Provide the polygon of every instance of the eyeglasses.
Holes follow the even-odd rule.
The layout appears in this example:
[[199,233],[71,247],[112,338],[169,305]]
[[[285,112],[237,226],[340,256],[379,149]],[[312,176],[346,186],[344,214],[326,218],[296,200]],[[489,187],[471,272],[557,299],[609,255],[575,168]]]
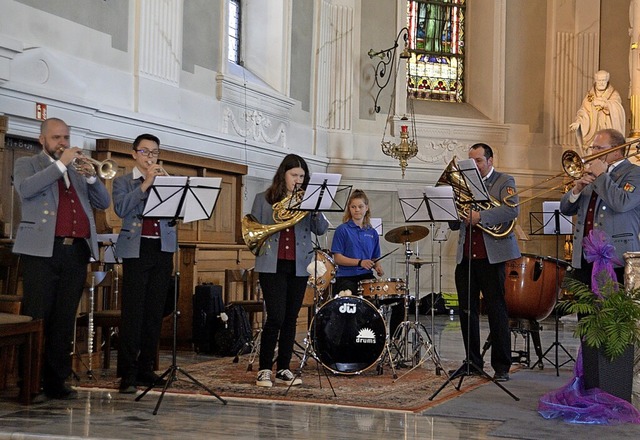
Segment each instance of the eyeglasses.
[[149,156],[156,157],[160,155],[160,150],[156,150],[138,149],[140,150],[135,150],[135,151],[144,156]]

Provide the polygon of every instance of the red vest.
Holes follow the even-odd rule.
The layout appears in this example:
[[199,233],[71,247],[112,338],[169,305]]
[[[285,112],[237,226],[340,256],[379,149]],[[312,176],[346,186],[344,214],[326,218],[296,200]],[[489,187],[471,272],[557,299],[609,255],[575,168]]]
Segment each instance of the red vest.
[[55,235],[59,237],[65,237],[90,238],[90,229],[89,220],[84,211],[73,185],[67,188],[62,178],[58,180],[59,196],[56,230]]

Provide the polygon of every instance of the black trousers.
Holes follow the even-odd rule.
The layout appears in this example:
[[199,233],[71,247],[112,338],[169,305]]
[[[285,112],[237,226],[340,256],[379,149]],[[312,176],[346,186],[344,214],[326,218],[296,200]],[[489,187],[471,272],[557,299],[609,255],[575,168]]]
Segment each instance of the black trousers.
[[332,291],[334,296],[339,294],[342,290],[350,290],[354,296],[359,295],[359,285],[360,281],[374,278],[373,273],[369,273],[361,275],[350,277],[337,277]]
[[63,239],[55,238],[52,257],[21,256],[23,267],[23,292],[22,313],[44,321],[44,335],[43,386],[45,392],[54,394],[62,389],[65,381],[71,373],[71,358],[74,326],[79,302],[83,292],[87,275],[87,267],[90,257],[90,249],[85,239],[77,239],[70,245],[63,244]]
[[505,297],[505,263],[492,264],[486,259],[473,259],[470,264],[468,259],[463,259],[461,263],[456,266],[455,277],[459,303],[461,329],[466,352],[470,361],[479,368],[484,367],[480,349],[479,308],[480,292],[482,292],[484,305],[488,316],[491,338],[491,365],[497,373],[507,373],[511,365],[511,355],[509,321]]
[[166,297],[169,290],[173,268],[173,253],[161,251],[161,240],[142,238],[140,248],[140,258],[123,258],[123,282],[121,310],[122,318],[119,330],[118,375],[129,381],[134,381],[137,374],[152,371],[157,354],[157,349],[159,340]]
[[307,283],[308,276],[295,276],[295,260],[278,260],[276,273],[259,273],[259,279],[264,298],[267,316],[261,337],[259,368],[261,370],[272,368],[276,344],[278,347],[278,355],[276,361],[277,370],[289,369],[295,340],[297,319],[302,304]]
[[[570,277],[575,279],[591,287],[591,278],[593,263],[588,263],[583,256],[581,263],[581,268],[577,268],[570,272]],[[618,267],[614,269],[617,280],[620,284],[624,285],[624,275],[625,267]]]

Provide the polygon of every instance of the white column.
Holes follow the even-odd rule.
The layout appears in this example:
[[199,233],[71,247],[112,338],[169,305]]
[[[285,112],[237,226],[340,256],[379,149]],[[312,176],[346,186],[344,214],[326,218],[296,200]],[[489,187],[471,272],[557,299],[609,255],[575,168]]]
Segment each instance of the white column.
[[178,86],[182,56],[181,52],[182,46],[182,29],[183,9],[181,0],[140,0],[139,7],[138,63],[138,76],[153,79]]

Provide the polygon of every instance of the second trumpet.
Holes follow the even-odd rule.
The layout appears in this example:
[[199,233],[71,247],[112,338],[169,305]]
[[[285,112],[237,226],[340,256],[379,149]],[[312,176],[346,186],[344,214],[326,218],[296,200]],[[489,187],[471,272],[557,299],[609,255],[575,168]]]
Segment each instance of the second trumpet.
[[[115,177],[118,167],[116,162],[111,159],[106,159],[103,161],[99,161],[85,155],[75,156],[72,162],[72,166],[78,173],[86,175],[97,175],[104,179],[111,179]],[[94,172],[90,172],[92,168]]]

